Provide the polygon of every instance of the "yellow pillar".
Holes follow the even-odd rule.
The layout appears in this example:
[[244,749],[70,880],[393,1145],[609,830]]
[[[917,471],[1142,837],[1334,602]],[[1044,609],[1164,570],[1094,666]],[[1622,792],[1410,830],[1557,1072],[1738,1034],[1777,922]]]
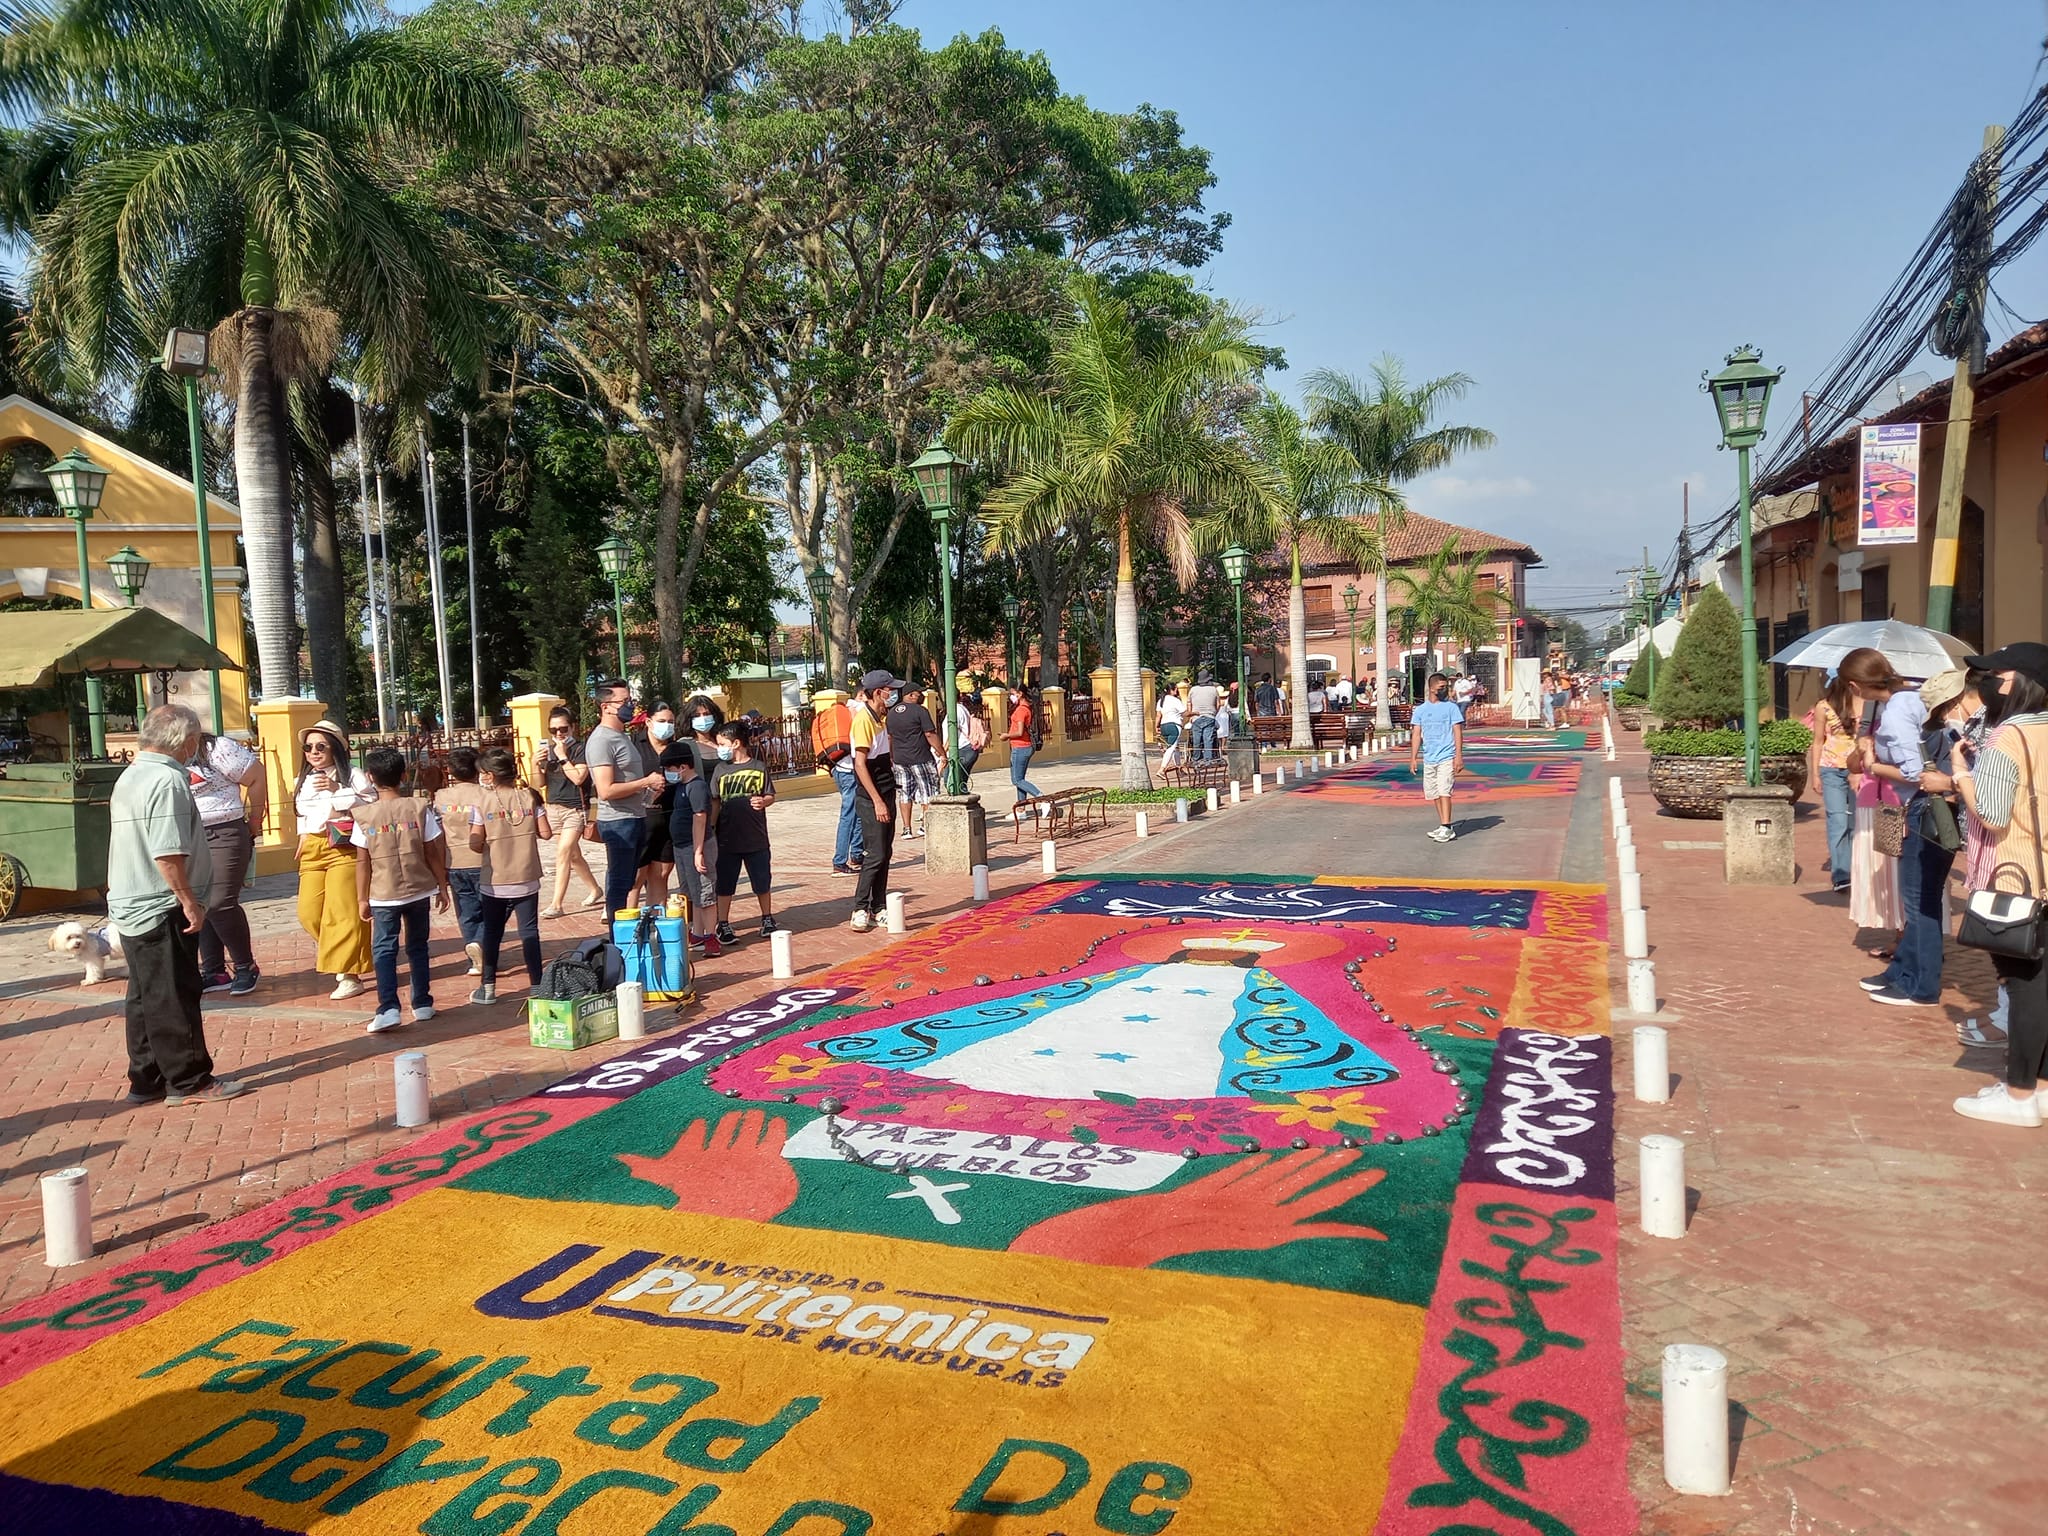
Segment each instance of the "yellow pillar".
[[1059,760],[1073,755],[1072,745],[1068,742],[1066,725],[1067,711],[1066,690],[1056,685],[1042,688],[1041,694],[1044,718],[1044,734],[1045,746],[1041,755],[1053,760]]
[[1117,751],[1117,705],[1114,667],[1103,665],[1090,671],[1092,696],[1098,705],[1102,726],[1102,735],[1098,740],[1096,750],[1113,752]]
[[518,769],[522,782],[530,782],[540,749],[548,741],[547,726],[552,711],[565,703],[560,697],[543,691],[515,696],[509,703]]
[[324,709],[318,700],[280,698],[257,703],[250,710],[255,739],[252,745],[262,763],[269,792],[269,812],[254,854],[258,874],[278,873],[293,866],[297,845],[295,798],[301,755],[298,743],[306,728],[323,720]]
[[1008,724],[1008,696],[1005,687],[994,686],[982,689],[982,697],[989,733],[990,741],[984,755],[995,754],[1007,766],[1009,749],[1004,740]]
[[1141,691],[1143,739],[1148,744],[1158,744],[1156,713],[1157,698],[1156,687],[1156,673],[1150,668],[1141,668]]

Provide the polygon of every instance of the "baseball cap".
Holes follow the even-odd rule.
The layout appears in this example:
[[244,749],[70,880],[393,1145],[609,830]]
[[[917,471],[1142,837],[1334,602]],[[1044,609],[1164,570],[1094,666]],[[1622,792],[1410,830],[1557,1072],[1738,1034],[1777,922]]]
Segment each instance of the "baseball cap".
[[1930,713],[1945,707],[1959,697],[1963,691],[1966,680],[1966,673],[1960,668],[1952,668],[1928,678],[1920,685],[1918,692],[1922,702]]
[[2021,641],[2009,644],[1987,654],[1966,657],[1968,667],[1993,672],[2016,671],[2048,687],[2048,646],[2038,642]]
[[863,674],[860,680],[861,691],[873,692],[885,689],[903,689],[907,685],[890,671],[885,669],[876,669]]

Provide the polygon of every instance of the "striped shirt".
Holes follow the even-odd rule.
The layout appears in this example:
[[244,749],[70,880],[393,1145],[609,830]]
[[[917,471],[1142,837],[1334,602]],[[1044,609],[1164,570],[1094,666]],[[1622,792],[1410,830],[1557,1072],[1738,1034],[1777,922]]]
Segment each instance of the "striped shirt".
[[2025,757],[2008,755],[2007,747],[2013,744],[2013,728],[2048,724],[2048,712],[2032,712],[2014,716],[2003,723],[1977,758],[1973,772],[1976,790],[1977,816],[1987,826],[2002,828],[2009,824],[2022,780],[2021,763]]

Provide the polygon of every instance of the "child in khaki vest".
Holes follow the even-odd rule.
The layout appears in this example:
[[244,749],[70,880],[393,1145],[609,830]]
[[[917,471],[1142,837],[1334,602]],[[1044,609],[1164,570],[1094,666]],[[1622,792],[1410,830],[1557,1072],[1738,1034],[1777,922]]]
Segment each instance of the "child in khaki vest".
[[372,953],[378,989],[378,1008],[366,1029],[376,1034],[400,1025],[397,950],[403,929],[414,1021],[422,1024],[433,1017],[428,951],[429,905],[445,913],[450,904],[445,840],[437,813],[426,799],[399,793],[405,770],[404,755],[392,748],[375,748],[366,755],[364,767],[378,798],[355,808],[352,841],[357,851],[357,888],[361,917],[372,923]]
[[465,843],[480,855],[481,935],[481,981],[468,1000],[478,1005],[495,1002],[495,978],[505,930],[513,913],[518,915],[523,958],[530,985],[540,982],[542,967],[538,906],[542,872],[538,840],[553,837],[546,807],[534,792],[520,783],[515,759],[507,749],[493,747],[479,757],[486,783],[470,815]]
[[478,781],[479,754],[476,748],[461,746],[450,749],[447,760],[451,781],[434,793],[432,804],[443,827],[448,863],[448,876],[456,919],[470,963],[469,975],[480,974],[481,907],[479,861],[469,842],[468,831],[472,810],[480,800],[484,789]]

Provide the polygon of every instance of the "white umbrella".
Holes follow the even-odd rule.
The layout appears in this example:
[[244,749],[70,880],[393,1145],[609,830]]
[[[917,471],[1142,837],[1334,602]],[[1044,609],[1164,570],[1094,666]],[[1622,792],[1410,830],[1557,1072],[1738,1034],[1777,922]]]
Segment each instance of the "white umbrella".
[[1950,635],[1894,619],[1836,624],[1810,633],[1792,642],[1769,659],[1773,663],[1790,667],[1831,669],[1852,651],[1866,647],[1880,651],[1899,673],[1910,678],[1926,678],[1959,666],[1971,652],[1967,644]]

